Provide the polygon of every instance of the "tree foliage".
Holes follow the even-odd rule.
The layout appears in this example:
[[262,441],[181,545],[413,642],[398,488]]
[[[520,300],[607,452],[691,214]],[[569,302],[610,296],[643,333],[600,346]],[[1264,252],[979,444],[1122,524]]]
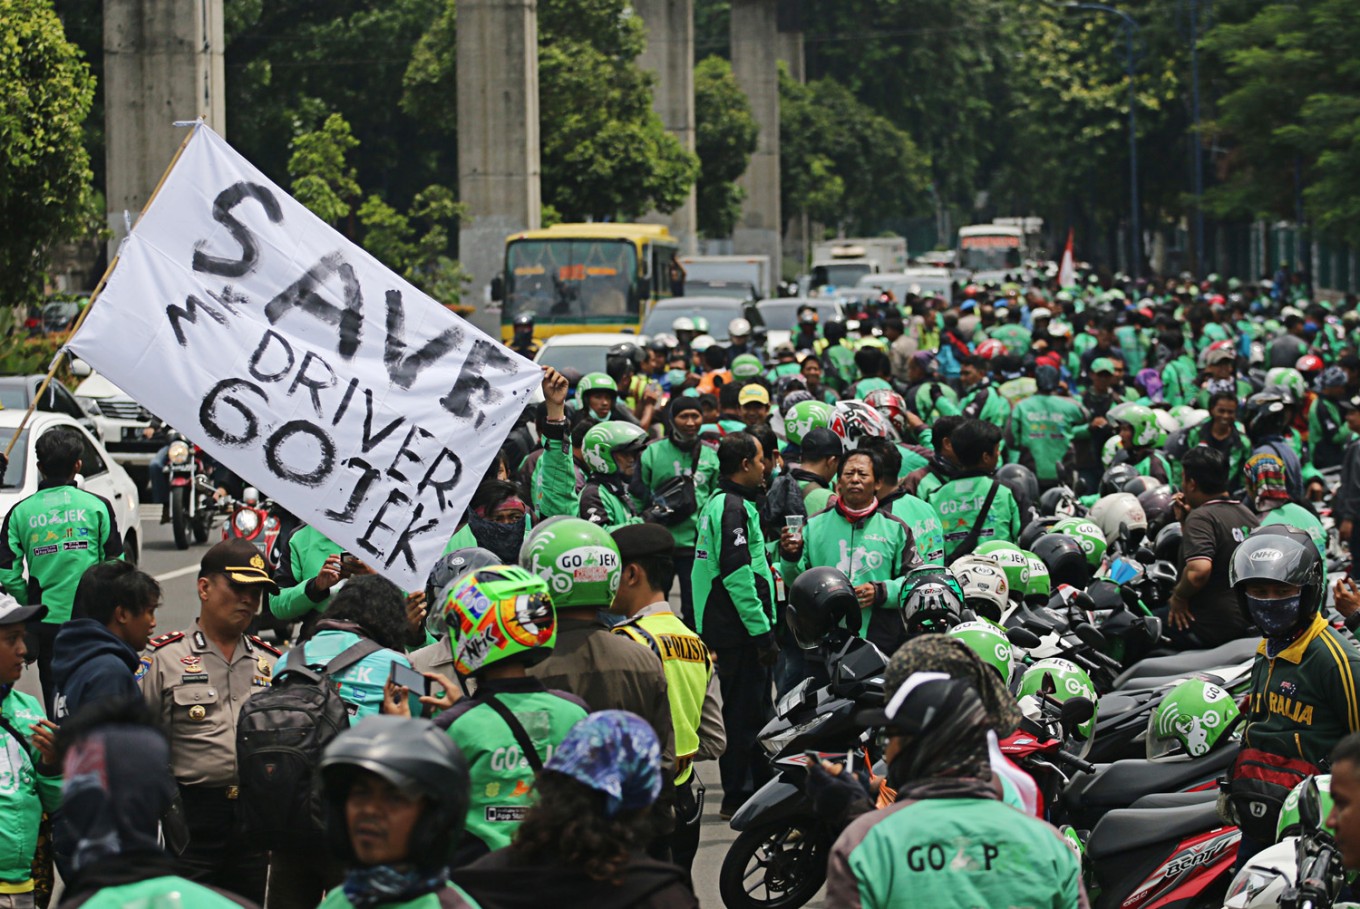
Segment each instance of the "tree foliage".
[[89,232],[93,215],[92,177],[82,127],[93,99],[94,81],[77,48],[68,41],[50,0],[0,0],[0,121],[0,231],[0,303],[17,306],[40,298],[51,246]]
[[746,97],[737,84],[730,63],[714,55],[699,62],[694,70],[696,138],[696,151],[701,167],[696,189],[699,231],[707,237],[725,237],[730,235],[740,215],[743,192],[737,181],[745,171],[757,144],[758,128]]

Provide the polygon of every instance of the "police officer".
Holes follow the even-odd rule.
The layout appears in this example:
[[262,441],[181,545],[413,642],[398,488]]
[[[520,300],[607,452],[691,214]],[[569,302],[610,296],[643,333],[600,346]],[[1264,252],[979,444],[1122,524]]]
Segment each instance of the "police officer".
[[171,770],[178,784],[188,830],[188,844],[181,858],[187,876],[196,882],[228,889],[256,902],[263,902],[266,878],[266,853],[253,849],[236,828],[237,771],[235,753],[237,715],[245,699],[269,686],[280,651],[245,631],[260,609],[263,594],[279,592],[256,548],[244,540],[217,543],[202,557],[197,585],[201,611],[193,628],[153,638],[139,670],[141,692],[168,735],[171,747]]
[[675,794],[676,826],[670,837],[671,861],[689,871],[699,844],[701,803],[695,792],[694,761],[716,759],[725,749],[726,739],[712,658],[702,640],[671,611],[668,595],[676,574],[674,558],[675,542],[671,532],[658,524],[639,524],[622,527],[611,534],[619,549],[622,568],[611,611],[627,616],[629,620],[612,630],[650,648],[662,660],[674,729],[676,753]]

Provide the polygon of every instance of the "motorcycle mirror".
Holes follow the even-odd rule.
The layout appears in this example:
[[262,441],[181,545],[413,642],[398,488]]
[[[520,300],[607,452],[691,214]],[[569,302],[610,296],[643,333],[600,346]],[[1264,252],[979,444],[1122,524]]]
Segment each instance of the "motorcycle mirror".
[[1103,648],[1105,644],[1105,636],[1097,629],[1088,623],[1077,623],[1073,628],[1073,632],[1080,641],[1090,647],[1097,649]]
[[1149,642],[1154,643],[1160,639],[1161,633],[1161,620],[1154,616],[1143,616],[1143,624],[1146,638]]
[[93,371],[90,365],[86,362],[79,358],[72,358],[69,364],[69,368],[72,375],[78,378],[85,378],[90,376]]
[[1139,562],[1145,565],[1150,564],[1155,561],[1155,551],[1145,544],[1138,547],[1135,557]]
[[1072,730],[1091,719],[1095,714],[1095,705],[1090,699],[1078,696],[1069,699],[1063,702],[1060,712],[1059,717],[1064,730]]
[[1311,832],[1320,829],[1322,823],[1320,795],[1315,777],[1308,777],[1300,792],[1300,796],[1298,805],[1300,821],[1304,830]]
[[1038,635],[1027,629],[1022,627],[1016,627],[1007,630],[1006,635],[1010,643],[1023,649],[1031,649],[1038,646],[1042,643],[1042,639]]

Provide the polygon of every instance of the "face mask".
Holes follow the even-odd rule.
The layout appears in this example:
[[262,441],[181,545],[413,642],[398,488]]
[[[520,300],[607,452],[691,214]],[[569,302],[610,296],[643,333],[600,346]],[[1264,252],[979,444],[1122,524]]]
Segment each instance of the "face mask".
[[511,524],[502,524],[471,514],[467,520],[478,545],[492,552],[506,564],[517,564],[520,550],[525,534],[527,522],[522,518]]
[[666,377],[671,387],[675,388],[683,385],[687,378],[687,374],[684,370],[672,369],[667,372]]
[[1301,606],[1301,595],[1280,599],[1262,599],[1249,596],[1246,599],[1249,612],[1253,620],[1267,638],[1278,637],[1294,628],[1298,622]]

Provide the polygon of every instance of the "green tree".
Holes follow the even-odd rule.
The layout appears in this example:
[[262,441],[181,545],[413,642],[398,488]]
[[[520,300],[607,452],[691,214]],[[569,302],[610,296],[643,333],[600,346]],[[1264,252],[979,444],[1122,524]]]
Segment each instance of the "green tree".
[[292,195],[330,225],[340,227],[350,213],[352,201],[362,195],[354,168],[349,162],[348,157],[359,145],[347,121],[340,114],[331,114],[319,130],[300,134],[294,138],[288,168],[292,180],[291,189]]
[[743,192],[736,182],[746,170],[757,143],[758,128],[750,109],[749,101],[737,85],[729,63],[715,56],[699,61],[694,70],[696,135],[696,150],[701,167],[696,189],[699,231],[709,238],[730,236],[740,215]]
[[91,106],[95,82],[76,47],[68,41],[50,0],[0,0],[0,132],[0,254],[0,303],[17,306],[40,298],[51,246],[89,232],[93,206],[89,157],[83,143],[82,124]]

